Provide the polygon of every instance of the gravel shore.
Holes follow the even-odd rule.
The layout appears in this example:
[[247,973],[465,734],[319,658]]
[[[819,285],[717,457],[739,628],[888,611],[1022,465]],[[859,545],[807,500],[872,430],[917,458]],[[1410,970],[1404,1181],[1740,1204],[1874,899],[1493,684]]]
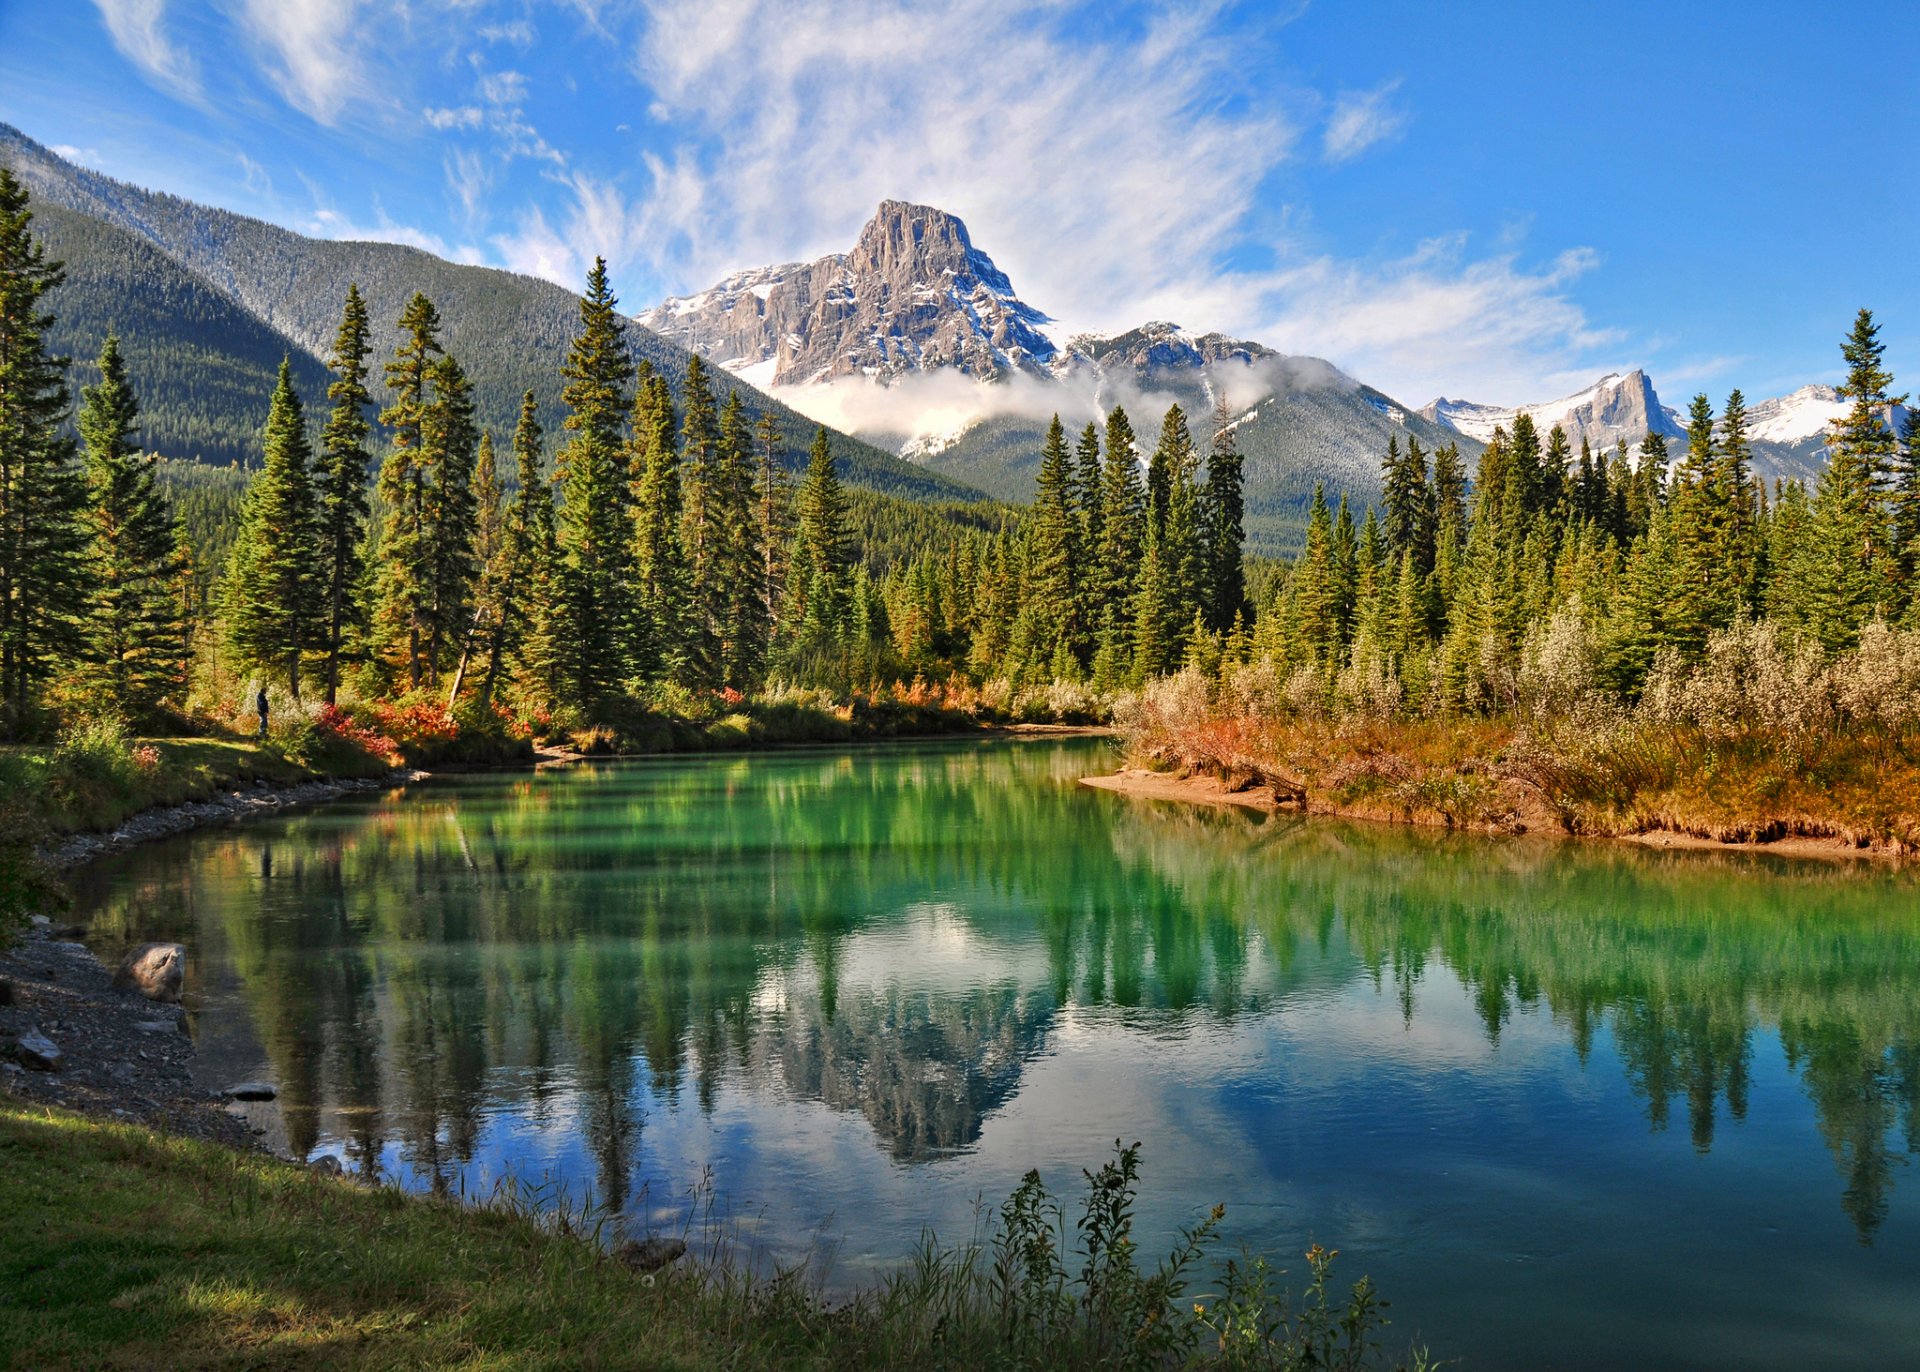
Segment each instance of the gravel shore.
[[[154,1001],[135,990],[114,988],[112,971],[77,940],[81,930],[38,916],[12,948],[0,947],[0,1091],[14,1098],[46,1103],[240,1147],[256,1146],[258,1137],[243,1107],[193,1081],[191,1016],[182,1006]],[[425,779],[425,772],[400,768],[384,777],[318,780],[280,788],[261,784],[212,799],[156,808],[135,815],[110,832],[72,835],[43,854],[60,871],[144,842]]]

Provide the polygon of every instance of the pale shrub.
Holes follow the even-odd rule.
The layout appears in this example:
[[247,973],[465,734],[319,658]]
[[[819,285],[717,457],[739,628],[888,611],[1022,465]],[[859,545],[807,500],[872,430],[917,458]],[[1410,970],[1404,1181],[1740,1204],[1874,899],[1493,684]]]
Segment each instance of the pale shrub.
[[1224,713],[1255,719],[1278,719],[1290,711],[1286,679],[1272,658],[1263,658],[1257,661],[1231,668],[1225,675],[1218,692],[1217,708]]
[[1401,682],[1391,662],[1369,633],[1362,632],[1351,647],[1347,664],[1336,677],[1333,691],[1336,710],[1341,713],[1373,720],[1387,720],[1399,713],[1404,697]]
[[1517,709],[1534,720],[1563,715],[1577,709],[1599,692],[1599,649],[1578,599],[1560,608],[1546,623],[1531,627],[1524,640],[1514,686]]
[[1313,718],[1324,717],[1328,712],[1328,695],[1325,681],[1319,668],[1310,664],[1296,669],[1286,680],[1283,691],[1287,709],[1290,713]]
[[1878,618],[1864,628],[1857,648],[1837,659],[1831,669],[1834,700],[1844,713],[1855,720],[1876,722],[1897,730],[1920,724],[1920,632],[1896,630]]
[[1789,642],[1771,620],[1748,620],[1712,634],[1702,663],[1689,668],[1671,648],[1657,652],[1637,714],[1645,721],[1660,724],[1690,724],[1716,734],[1760,729],[1780,733],[1803,733],[1830,726],[1835,712],[1830,672],[1817,645],[1809,641]]

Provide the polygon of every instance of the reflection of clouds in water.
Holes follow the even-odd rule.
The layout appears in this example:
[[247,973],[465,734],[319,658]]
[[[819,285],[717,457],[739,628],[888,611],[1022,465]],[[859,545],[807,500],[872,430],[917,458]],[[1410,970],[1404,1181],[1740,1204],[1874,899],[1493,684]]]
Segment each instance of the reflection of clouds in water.
[[[1821,1235],[1899,1235],[1920,1218],[1914,1187],[1898,1189],[1914,1123],[1920,942],[1908,877],[1791,871],[1566,844],[1499,843],[1365,826],[1269,821],[1129,805],[1067,784],[1106,761],[1104,744],[691,760],[525,780],[463,779],[396,806],[347,807],[138,855],[92,874],[103,932],[184,938],[213,992],[201,1041],[274,1076],[301,1129],[476,1188],[503,1172],[629,1198],[630,1219],[675,1228],[703,1167],[770,1252],[795,1257],[822,1226],[845,1240],[842,1271],[897,1258],[927,1224],[958,1238],[1034,1164],[1069,1196],[1117,1137],[1147,1143],[1143,1233],[1163,1235],[1217,1198],[1262,1246],[1312,1235],[1385,1257],[1397,1301],[1421,1290],[1484,1311],[1471,1266],[1540,1260],[1512,1236],[1578,1216],[1579,1252],[1558,1256],[1561,1285],[1636,1261],[1624,1227],[1661,1196],[1649,1230],[1681,1270],[1762,1205]],[[1439,1251],[1461,1255],[1458,1284],[1430,1269]],[[1822,1247],[1827,1273],[1865,1270]]]

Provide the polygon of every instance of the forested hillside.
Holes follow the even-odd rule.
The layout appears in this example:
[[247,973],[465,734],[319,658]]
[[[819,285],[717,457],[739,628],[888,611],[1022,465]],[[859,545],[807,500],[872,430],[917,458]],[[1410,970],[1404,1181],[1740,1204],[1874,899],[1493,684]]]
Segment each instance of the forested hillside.
[[[560,403],[560,367],[577,316],[578,296],[545,280],[455,263],[397,244],[310,239],[272,224],[132,186],[69,163],[11,127],[0,124],[0,165],[10,166],[49,215],[41,230],[50,243],[73,244],[75,265],[54,304],[64,346],[76,358],[94,357],[109,326],[123,319],[130,379],[141,392],[153,443],[167,456],[232,462],[246,456],[235,435],[256,436],[266,416],[260,398],[289,342],[299,384],[317,381],[346,283],[354,282],[367,303],[375,348],[385,354],[400,342],[397,319],[416,291],[435,301],[448,349],[460,358],[474,389],[476,422],[502,440],[512,428],[522,393],[530,389],[550,412]],[[979,492],[844,435],[835,444],[849,481],[922,500],[977,500]],[[790,453],[805,451],[813,423],[744,383],[734,382],[752,419],[772,412]],[[679,388],[691,354],[637,326],[630,331],[629,349]],[[202,352],[213,373],[190,375],[179,359]],[[175,301],[188,307],[176,316],[163,307]],[[176,434],[185,447],[166,447]]]

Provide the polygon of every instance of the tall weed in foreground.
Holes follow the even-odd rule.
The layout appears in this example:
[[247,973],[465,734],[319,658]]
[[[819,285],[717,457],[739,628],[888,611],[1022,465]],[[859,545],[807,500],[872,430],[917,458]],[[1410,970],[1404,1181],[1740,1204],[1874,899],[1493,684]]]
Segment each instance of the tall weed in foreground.
[[[943,1249],[929,1237],[912,1263],[876,1296],[845,1311],[853,1337],[846,1364],[978,1369],[1097,1368],[1128,1372],[1175,1368],[1271,1369],[1352,1372],[1381,1365],[1385,1306],[1364,1277],[1343,1298],[1329,1287],[1334,1255],[1316,1245],[1307,1252],[1308,1281],[1296,1300],[1286,1289],[1280,1272],[1263,1258],[1228,1260],[1206,1278],[1202,1274],[1226,1211],[1218,1206],[1180,1236],[1166,1255],[1147,1267],[1133,1235],[1141,1146],[1116,1146],[1116,1157],[1085,1175],[1088,1192],[1070,1234],[1065,1211],[1032,1171],[997,1210],[985,1241]],[[1427,1367],[1424,1352],[1412,1352],[1408,1365]]]

